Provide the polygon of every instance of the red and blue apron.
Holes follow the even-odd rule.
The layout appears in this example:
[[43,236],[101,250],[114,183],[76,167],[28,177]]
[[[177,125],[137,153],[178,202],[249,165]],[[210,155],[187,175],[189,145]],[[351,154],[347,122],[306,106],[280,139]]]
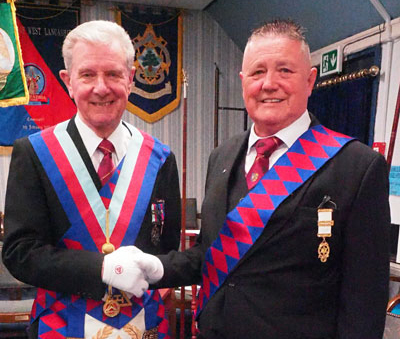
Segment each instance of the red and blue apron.
[[209,300],[222,285],[230,273],[259,237],[268,223],[272,214],[285,199],[302,185],[328,161],[337,154],[342,147],[353,139],[347,136],[328,129],[320,125],[312,127],[299,137],[286,153],[280,157],[271,169],[265,173],[263,177],[239,204],[228,214],[223,226],[220,231],[217,238],[207,250],[202,273],[202,283],[198,297],[197,317]]
[[[48,176],[69,219],[71,226],[56,246],[64,248],[101,252],[101,247],[106,241],[105,219],[106,211],[103,200],[109,199],[109,225],[110,241],[116,248],[134,244],[148,206],[157,174],[170,152],[169,148],[156,139],[130,125],[128,125],[133,135],[126,154],[107,184],[98,192],[92,179],[79,153],[66,129],[68,120],[51,128],[29,136],[30,141]],[[107,326],[120,330],[139,314],[144,312],[145,330],[152,329],[158,326],[158,338],[169,338],[165,309],[158,291],[147,291],[141,298],[131,297],[132,306],[122,307],[120,313],[114,317],[106,317],[103,312],[104,302],[86,299],[76,295],[67,295],[39,288],[32,310],[32,322],[39,318],[39,328],[38,335],[40,339],[73,338],[85,338],[85,317],[89,316]]]

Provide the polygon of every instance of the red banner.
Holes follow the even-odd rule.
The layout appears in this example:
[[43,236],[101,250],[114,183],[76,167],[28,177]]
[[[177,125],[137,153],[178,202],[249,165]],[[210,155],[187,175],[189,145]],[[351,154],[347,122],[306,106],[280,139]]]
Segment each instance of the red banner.
[[15,139],[26,136],[70,118],[76,113],[76,108],[58,74],[64,67],[61,50],[63,42],[67,33],[79,24],[79,9],[51,6],[17,5],[17,21],[26,78],[30,99],[28,105],[0,108],[0,145],[12,145]]

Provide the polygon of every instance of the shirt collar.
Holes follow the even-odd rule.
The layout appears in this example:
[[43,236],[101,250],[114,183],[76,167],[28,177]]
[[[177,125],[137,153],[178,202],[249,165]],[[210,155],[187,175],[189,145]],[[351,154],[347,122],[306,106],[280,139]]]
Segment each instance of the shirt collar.
[[247,154],[249,154],[252,147],[258,140],[274,136],[278,137],[284,144],[289,149],[299,137],[306,131],[307,131],[310,125],[311,121],[310,117],[307,109],[300,117],[291,124],[273,135],[266,137],[258,137],[255,131],[254,123],[252,124],[248,142]]
[[[102,140],[92,129],[83,122],[78,113],[75,118],[76,127],[81,136],[83,142],[88,152],[91,158],[96,151],[99,144]],[[124,149],[125,145],[127,142],[127,134],[130,136],[129,130],[123,126],[122,122],[121,120],[117,127],[107,139],[112,142],[114,146],[117,159],[119,162],[125,154]],[[123,147],[120,146],[123,145]]]

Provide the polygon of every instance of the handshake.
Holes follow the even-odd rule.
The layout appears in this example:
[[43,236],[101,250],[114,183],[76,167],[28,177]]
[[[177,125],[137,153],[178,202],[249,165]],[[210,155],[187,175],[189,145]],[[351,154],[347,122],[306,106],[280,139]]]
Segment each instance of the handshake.
[[103,263],[102,276],[102,281],[107,284],[136,296],[137,297],[141,297],[146,290],[148,289],[149,285],[158,281],[162,278],[164,271],[162,263],[156,256],[144,253],[141,250],[134,246],[123,246],[109,254],[105,255]]

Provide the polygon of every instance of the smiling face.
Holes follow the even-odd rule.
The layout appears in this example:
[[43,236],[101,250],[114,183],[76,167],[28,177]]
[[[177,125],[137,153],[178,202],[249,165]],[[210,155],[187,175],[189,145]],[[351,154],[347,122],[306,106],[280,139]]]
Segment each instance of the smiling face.
[[307,49],[303,42],[279,35],[256,36],[247,44],[244,54],[240,76],[242,81],[243,97],[250,118],[254,121],[256,134],[260,136],[269,136],[286,127],[299,118],[306,109],[308,98],[311,94],[317,72],[315,68],[311,68],[309,56]]
[[73,53],[72,66],[68,71],[64,70],[60,71],[60,76],[66,85],[70,95],[74,100],[78,109],[78,113],[83,121],[100,137],[105,138],[109,136],[119,124],[122,115],[126,107],[135,69],[128,70],[126,66],[126,57],[117,43],[110,45],[96,44],[80,41],[73,47]]

